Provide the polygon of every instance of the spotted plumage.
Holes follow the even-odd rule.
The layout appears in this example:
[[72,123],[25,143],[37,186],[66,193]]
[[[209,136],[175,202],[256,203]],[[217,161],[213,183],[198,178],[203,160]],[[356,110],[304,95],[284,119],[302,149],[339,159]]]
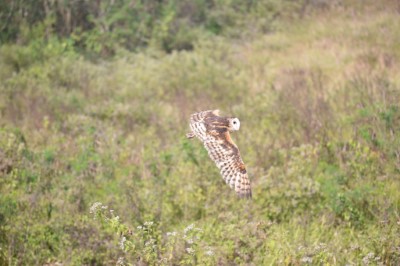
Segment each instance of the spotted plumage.
[[222,176],[225,181],[240,197],[251,198],[252,196],[249,178],[248,177],[246,168],[241,158],[240,153],[238,148],[232,140],[229,132],[239,130],[240,126],[240,122],[238,118],[224,117],[219,116],[219,110],[208,110],[192,114],[190,118],[190,126],[191,132],[187,134],[188,138],[196,137],[202,141],[210,157],[215,163],[219,169]]

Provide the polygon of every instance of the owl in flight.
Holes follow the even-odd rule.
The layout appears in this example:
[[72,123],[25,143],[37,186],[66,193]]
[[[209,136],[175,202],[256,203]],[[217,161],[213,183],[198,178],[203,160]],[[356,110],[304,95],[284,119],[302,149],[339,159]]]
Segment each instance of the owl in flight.
[[191,132],[186,135],[188,139],[195,137],[201,140],[207,150],[210,157],[215,163],[219,169],[222,176],[225,181],[231,188],[235,190],[239,197],[244,198],[251,198],[252,194],[249,180],[245,166],[241,158],[240,153],[238,148],[232,140],[229,132],[236,131],[240,129],[240,122],[238,118],[226,117],[219,116],[219,110],[208,110],[192,114],[190,118],[190,126]]

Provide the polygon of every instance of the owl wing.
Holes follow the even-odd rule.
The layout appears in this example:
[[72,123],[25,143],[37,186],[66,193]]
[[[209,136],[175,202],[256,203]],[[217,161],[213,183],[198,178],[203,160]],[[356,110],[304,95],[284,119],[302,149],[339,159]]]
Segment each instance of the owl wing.
[[204,111],[196,113],[191,115],[190,120],[190,127],[192,131],[193,134],[203,142],[209,139],[211,137],[210,136],[207,132],[206,124],[205,123],[205,119],[211,117],[215,116],[214,117],[219,115],[219,110],[207,110],[209,111]]
[[252,197],[250,183],[245,166],[241,158],[239,150],[231,139],[228,130],[222,134],[210,132],[207,131],[205,120],[210,117],[219,115],[219,110],[210,110],[193,114],[190,119],[190,126],[192,133],[202,141],[210,157],[215,163],[219,169],[222,176],[226,183],[229,184],[232,189],[235,189],[236,193],[241,197],[250,198]]
[[235,144],[231,140],[228,131],[222,136],[210,136],[207,140],[203,142],[204,145],[207,150],[210,157],[215,163],[219,169],[222,176],[225,181],[231,188],[235,190],[237,194],[241,197],[248,198],[252,197],[251,187],[246,168],[241,158],[239,150]]

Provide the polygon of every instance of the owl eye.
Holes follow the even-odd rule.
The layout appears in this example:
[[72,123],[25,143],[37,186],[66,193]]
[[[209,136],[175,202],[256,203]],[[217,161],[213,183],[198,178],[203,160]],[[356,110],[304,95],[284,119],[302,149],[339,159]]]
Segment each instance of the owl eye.
[[233,124],[236,124],[236,121],[234,121]]

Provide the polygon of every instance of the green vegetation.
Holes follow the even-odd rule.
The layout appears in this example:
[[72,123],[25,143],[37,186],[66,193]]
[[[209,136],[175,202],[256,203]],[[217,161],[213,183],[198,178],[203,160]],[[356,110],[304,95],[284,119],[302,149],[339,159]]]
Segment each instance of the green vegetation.
[[[94,1],[49,1],[43,0],[34,5],[20,1],[0,1],[1,35],[0,64],[0,265],[362,265],[400,265],[400,20],[396,1],[248,1],[153,1]],[[232,135],[248,168],[253,188],[252,201],[239,200],[224,182],[199,141],[185,139],[190,113],[213,108],[241,118],[241,130]]]

